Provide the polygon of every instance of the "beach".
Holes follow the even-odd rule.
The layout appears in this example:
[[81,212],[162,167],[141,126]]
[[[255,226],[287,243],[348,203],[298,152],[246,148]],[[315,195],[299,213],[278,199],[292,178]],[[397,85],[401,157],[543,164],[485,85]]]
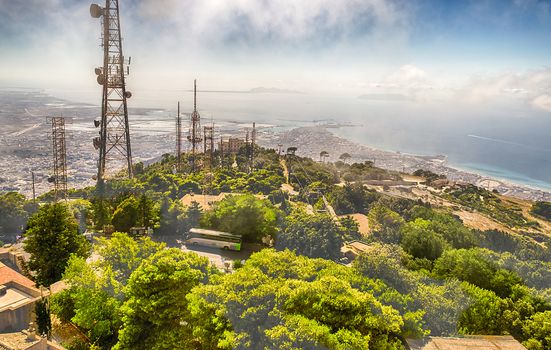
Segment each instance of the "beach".
[[259,144],[265,147],[276,149],[281,145],[284,151],[288,147],[297,147],[297,155],[311,158],[315,160],[319,159],[319,153],[326,150],[329,154],[328,161],[334,162],[339,160],[340,155],[344,153],[350,153],[352,162],[372,161],[378,167],[410,174],[419,169],[429,170],[435,173],[444,175],[450,180],[461,183],[470,183],[491,190],[496,190],[503,195],[536,201],[551,201],[551,194],[541,189],[515,183],[502,179],[493,178],[455,167],[450,166],[445,155],[436,155],[432,156],[386,151],[360,144],[338,136],[331,132],[332,128],[327,128],[323,126],[313,126],[296,128],[285,131],[265,131],[260,133]]

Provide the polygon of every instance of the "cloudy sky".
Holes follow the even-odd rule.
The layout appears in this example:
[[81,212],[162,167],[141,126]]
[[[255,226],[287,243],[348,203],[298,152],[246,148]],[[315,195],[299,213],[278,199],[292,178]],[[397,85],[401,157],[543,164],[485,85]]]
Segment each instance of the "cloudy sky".
[[[307,93],[328,93],[356,96],[376,100],[408,100],[430,103],[434,101],[480,104],[514,100],[529,109],[551,112],[551,0],[142,0],[120,0],[125,54],[133,57],[129,83],[133,91],[151,95],[188,90],[193,78],[199,77],[203,88],[209,90],[247,90],[259,86],[295,90]],[[99,45],[100,23],[89,16],[89,0],[0,0],[0,86],[34,87],[83,91],[98,94],[93,68],[100,64],[102,56]]]

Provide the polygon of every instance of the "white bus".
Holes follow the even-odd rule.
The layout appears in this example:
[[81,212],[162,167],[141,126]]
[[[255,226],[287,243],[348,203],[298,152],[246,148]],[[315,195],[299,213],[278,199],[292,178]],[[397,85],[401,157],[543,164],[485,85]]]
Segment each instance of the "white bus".
[[197,228],[193,228],[189,230],[190,236],[184,243],[187,245],[198,245],[214,247],[230,250],[240,251],[241,247],[242,240],[242,236],[224,232]]

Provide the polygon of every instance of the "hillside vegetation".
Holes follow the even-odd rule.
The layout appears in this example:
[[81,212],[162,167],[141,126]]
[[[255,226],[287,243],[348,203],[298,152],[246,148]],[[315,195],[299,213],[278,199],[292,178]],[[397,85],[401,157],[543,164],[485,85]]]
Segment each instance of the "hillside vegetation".
[[[175,157],[168,155],[151,166],[135,165],[135,178],[108,180],[101,194],[96,187],[73,191],[65,213],[76,221],[71,230],[101,231],[111,226],[117,233],[97,239],[91,248],[92,260],[80,251],[63,260],[63,278],[70,287],[51,299],[51,311],[64,322],[73,324],[87,336],[66,346],[72,349],[403,349],[403,338],[430,335],[448,336],[472,334],[512,335],[530,350],[551,349],[549,322],[551,315],[551,236],[514,204],[491,192],[473,186],[452,188],[434,194],[462,208],[480,213],[510,228],[512,232],[475,230],[465,226],[449,206],[437,206],[422,199],[397,196],[381,188],[369,189],[361,183],[368,180],[400,180],[400,174],[373,167],[372,163],[354,164],[325,164],[290,155],[282,163],[275,151],[258,148],[252,168],[244,150],[234,157],[217,158],[214,168],[191,173],[189,168],[175,173]],[[164,242],[184,239],[190,228],[200,226],[244,235],[245,244],[272,243],[243,262],[235,262],[232,273],[218,271],[206,258],[166,246]],[[21,219],[43,217],[48,207],[23,206],[5,194],[3,208]],[[232,193],[205,209],[195,202],[185,207],[180,199],[187,194],[216,194]],[[350,241],[361,241],[365,248],[353,262],[345,257],[340,249]],[[370,235],[360,235],[356,221],[346,215],[359,213],[368,216]],[[136,225],[154,228],[152,237],[131,238],[127,231]],[[50,223],[33,218],[31,235]],[[545,218],[545,205],[534,204],[534,214]],[[37,278],[37,282],[52,283],[51,279]],[[49,201],[49,193],[40,200]]]

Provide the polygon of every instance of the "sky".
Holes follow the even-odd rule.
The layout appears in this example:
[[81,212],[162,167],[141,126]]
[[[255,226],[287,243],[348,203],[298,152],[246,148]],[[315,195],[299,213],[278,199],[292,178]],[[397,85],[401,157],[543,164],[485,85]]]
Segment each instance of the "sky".
[[[120,0],[122,31],[125,55],[132,56],[131,75],[128,80],[129,88],[146,102],[153,103],[164,94],[173,95],[189,90],[194,78],[199,78],[201,88],[208,90],[248,90],[258,86],[298,91],[308,94],[325,94],[357,96],[367,100],[386,101],[409,100],[424,104],[481,105],[508,104],[511,100],[527,111],[551,112],[551,0],[214,0]],[[69,92],[82,91],[85,99],[97,98],[98,90],[93,68],[101,64],[100,21],[89,16],[89,0],[0,0],[0,87],[35,87]]]

